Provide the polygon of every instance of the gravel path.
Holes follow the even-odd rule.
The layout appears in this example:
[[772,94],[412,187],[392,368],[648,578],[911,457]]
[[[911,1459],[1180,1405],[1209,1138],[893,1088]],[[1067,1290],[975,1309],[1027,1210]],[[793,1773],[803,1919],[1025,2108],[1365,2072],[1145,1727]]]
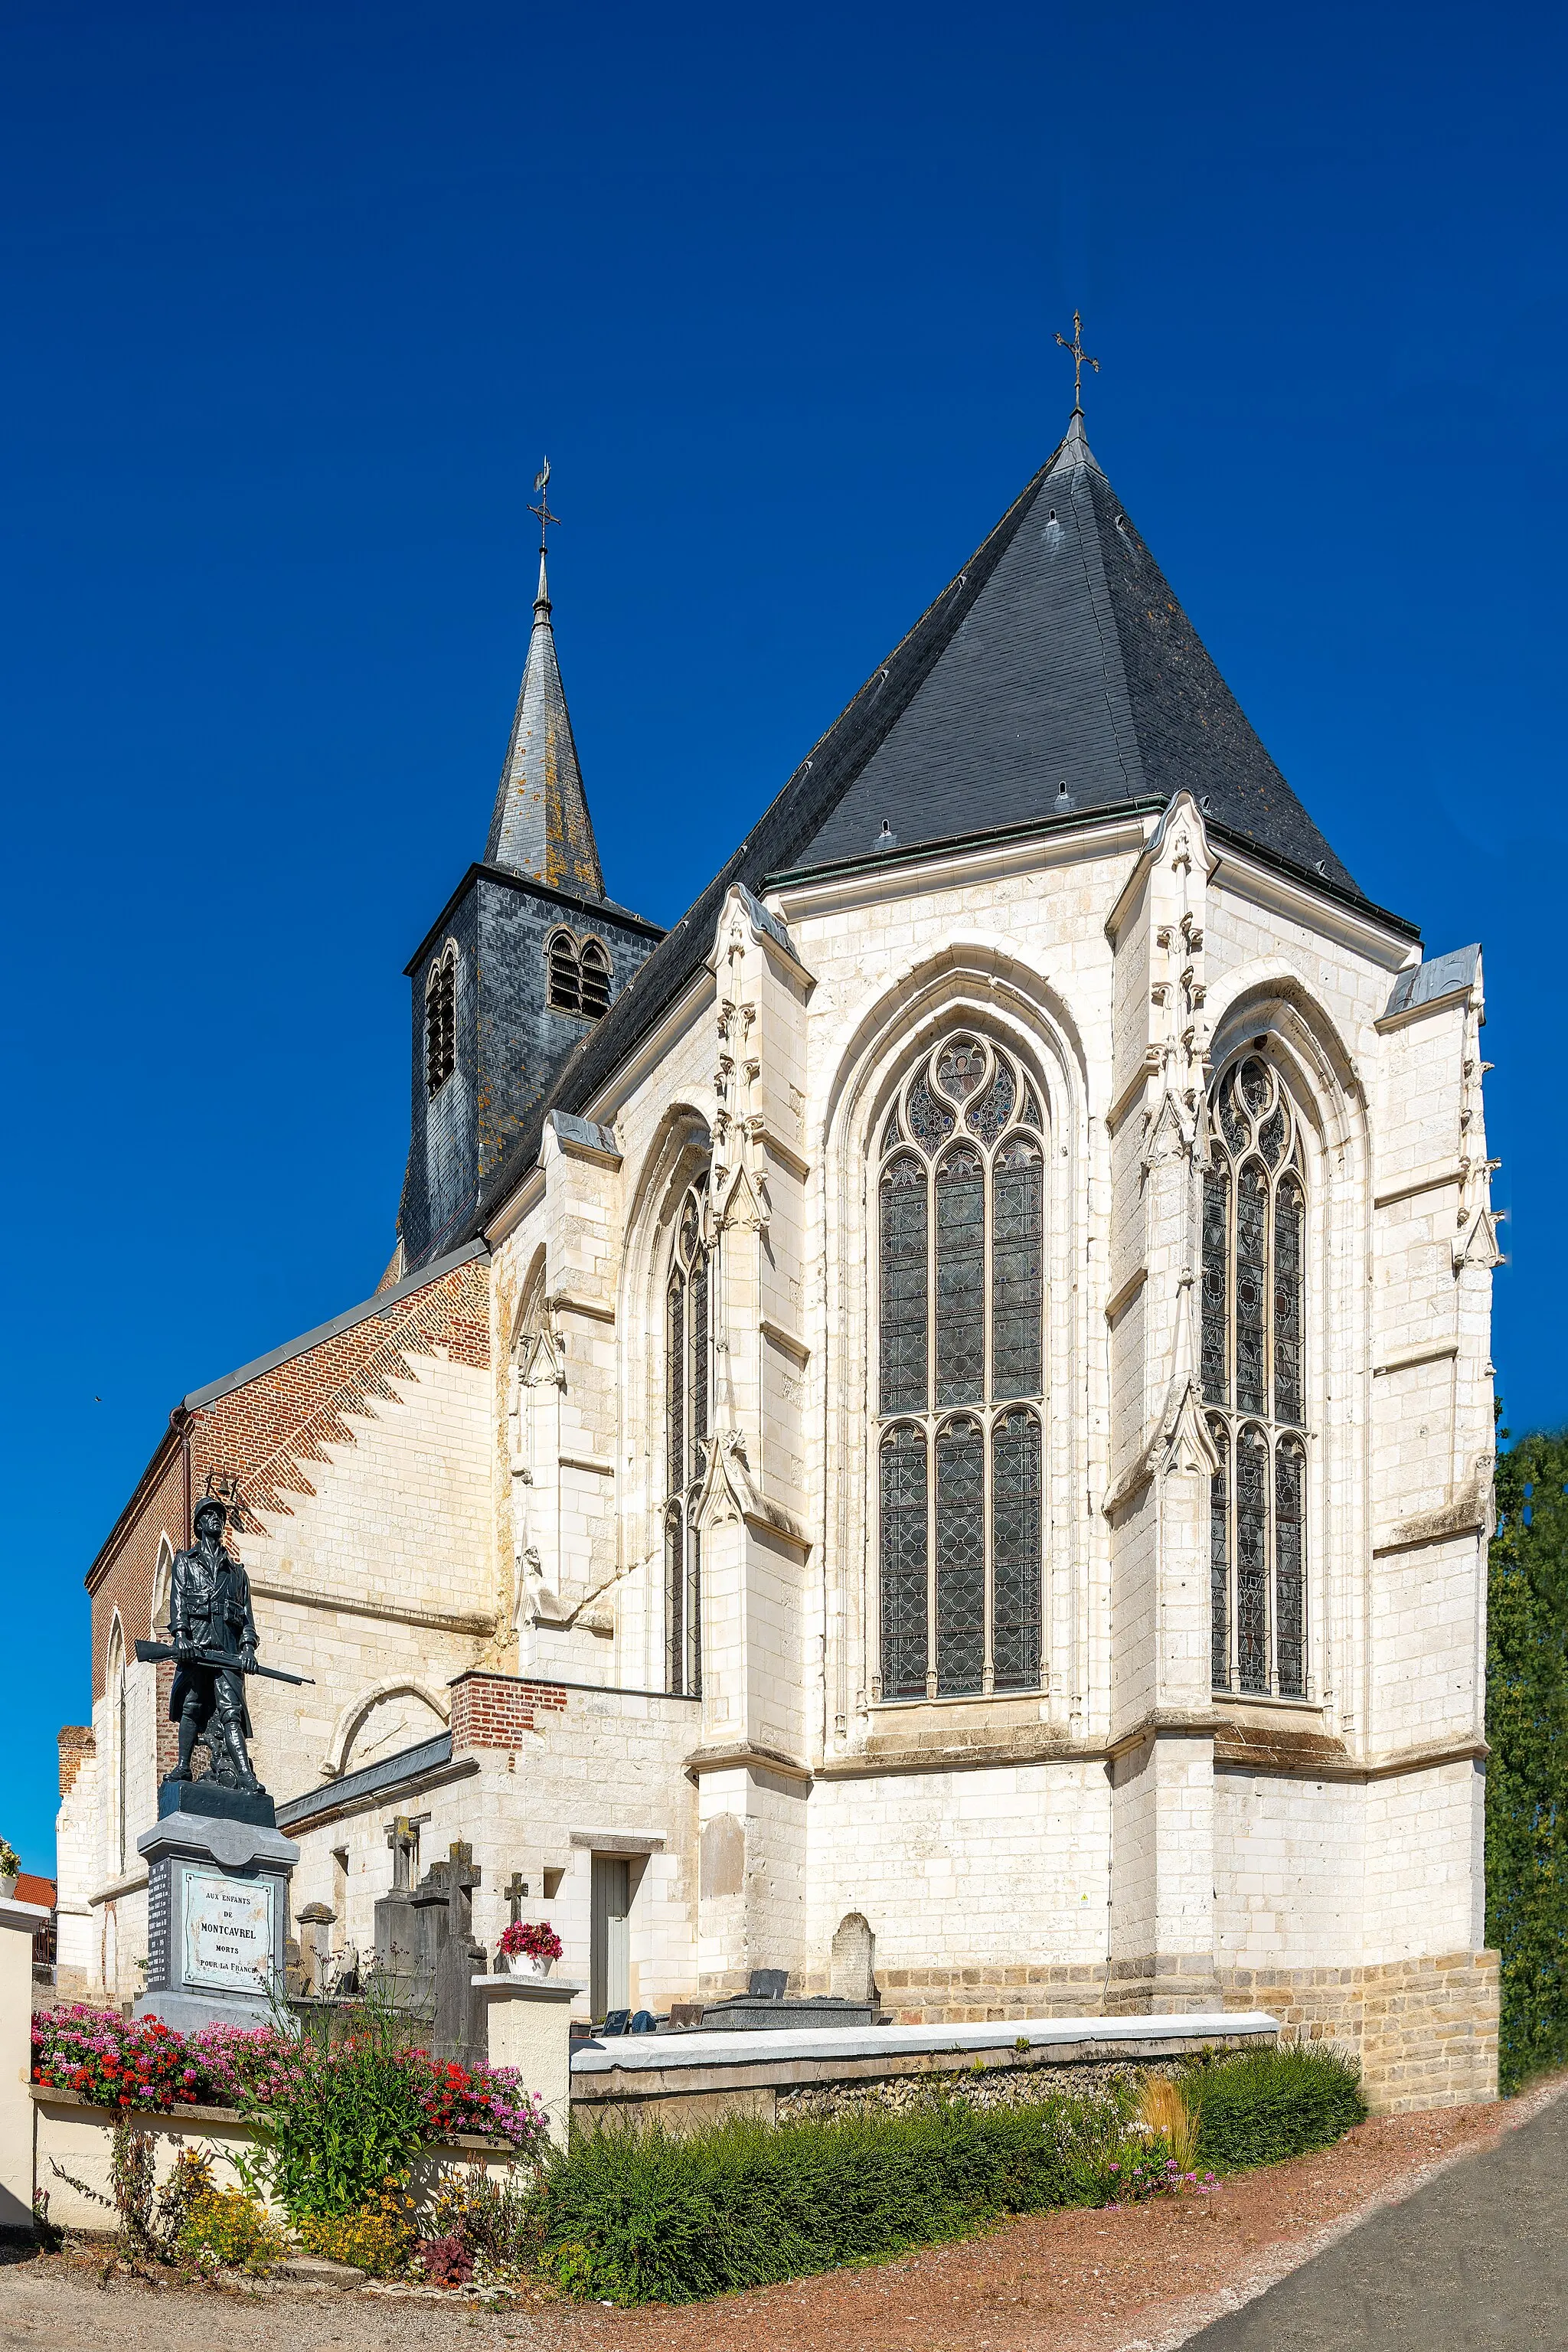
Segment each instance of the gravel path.
[[[1568,2324],[1548,2320],[1535,2334],[1499,2332],[1515,2272],[1526,2301],[1561,2291],[1566,2193],[1552,2173],[1568,2174],[1568,2077],[1516,2102],[1375,2119],[1321,2154],[1229,2181],[1205,2200],[1024,2218],[974,2241],[692,2307],[622,2312],[527,2300],[493,2311],[459,2298],[273,2287],[254,2292],[156,2286],[117,2277],[103,2286],[81,2258],[39,2258],[0,2271],[0,2347],[10,2352],[449,2352],[519,2344],[531,2352],[1462,2352],[1568,2343]],[[1438,2332],[1461,2308],[1500,2322],[1490,2335]],[[1300,2300],[1314,2273],[1331,2281],[1322,2316]]]

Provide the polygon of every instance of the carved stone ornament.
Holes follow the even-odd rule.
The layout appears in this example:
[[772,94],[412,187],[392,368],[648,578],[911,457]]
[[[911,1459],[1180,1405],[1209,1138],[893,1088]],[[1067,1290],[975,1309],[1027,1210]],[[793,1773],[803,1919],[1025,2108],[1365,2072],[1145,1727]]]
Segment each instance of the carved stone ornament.
[[742,1433],[732,1429],[715,1432],[709,1444],[707,1467],[692,1521],[701,1531],[742,1523],[780,1537],[806,1552],[811,1540],[801,1522],[761,1490],[751,1472]]

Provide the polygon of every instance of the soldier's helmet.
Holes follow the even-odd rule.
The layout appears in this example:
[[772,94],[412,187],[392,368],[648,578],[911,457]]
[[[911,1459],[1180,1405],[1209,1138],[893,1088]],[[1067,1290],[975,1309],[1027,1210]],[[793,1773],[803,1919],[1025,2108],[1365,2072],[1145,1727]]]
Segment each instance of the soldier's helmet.
[[192,1517],[193,1527],[198,1528],[204,1517],[209,1514],[216,1514],[222,1524],[226,1522],[228,1507],[219,1496],[210,1494],[201,1497],[195,1506]]

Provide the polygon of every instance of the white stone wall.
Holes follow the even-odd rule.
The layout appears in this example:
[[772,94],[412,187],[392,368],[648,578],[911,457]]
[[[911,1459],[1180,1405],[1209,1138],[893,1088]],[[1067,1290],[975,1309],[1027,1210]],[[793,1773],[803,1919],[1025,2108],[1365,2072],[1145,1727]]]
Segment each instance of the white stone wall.
[[[1170,814],[788,887],[776,898],[793,960],[731,893],[702,971],[589,1113],[608,1139],[556,1129],[491,1237],[492,1372],[431,1360],[310,1475],[318,1490],[243,1544],[268,1657],[317,1675],[313,1692],[256,1694],[260,1760],[289,1756],[292,1788],[412,1741],[444,1718],[451,1677],[478,1662],[570,1685],[566,1712],[469,1776],[308,1832],[295,1899],[346,1900],[345,1933],[365,1947],[393,1811],[423,1810],[423,1863],[468,1839],[486,1873],[476,1912],[488,1940],[502,1922],[499,1885],[521,1867],[585,1977],[590,1836],[657,1837],[633,1901],[634,1999],[652,2006],[765,1963],[819,1976],[845,1913],[871,1921],[880,1968],[1248,1969],[1352,1967],[1477,1948],[1485,1502],[1492,1444],[1479,992],[1390,1022],[1389,989],[1413,951],[1402,935],[1211,845],[1187,801]],[[1047,1110],[1045,1671],[1033,1699],[894,1707],[878,1699],[871,1161],[891,1093],[918,1054],[961,1024],[1004,1042],[1030,1070]],[[1308,1156],[1308,1698],[1275,1708],[1273,1762],[1236,1770],[1208,1694],[1205,1433],[1194,1378],[1195,1137],[1208,1066],[1262,1034],[1299,1110]],[[674,1217],[698,1170],[710,1168],[719,1270],[700,1703],[645,1696],[664,1686],[664,1303]]]

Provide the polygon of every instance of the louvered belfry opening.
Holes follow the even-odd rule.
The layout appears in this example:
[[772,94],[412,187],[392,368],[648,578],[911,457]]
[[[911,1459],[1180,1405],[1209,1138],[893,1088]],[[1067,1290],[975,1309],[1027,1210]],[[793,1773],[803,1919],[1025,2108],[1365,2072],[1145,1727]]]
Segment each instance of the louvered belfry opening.
[[597,938],[591,938],[580,942],[571,931],[563,928],[552,931],[546,945],[547,1002],[551,1010],[581,1014],[596,1021],[607,1013],[614,970],[608,950]]
[[1212,1681],[1215,1690],[1308,1696],[1306,1664],[1307,1482],[1304,1424],[1306,1189],[1304,1152],[1299,1120],[1276,1069],[1251,1051],[1224,1072],[1213,1092],[1203,1196],[1202,1379],[1210,1432],[1219,1460],[1211,1480],[1210,1534]]
[[679,1696],[700,1696],[701,1688],[700,1536],[694,1520],[707,1464],[710,1411],[711,1248],[708,1237],[706,1178],[700,1178],[688,1190],[677,1220],[666,1298],[666,1493],[664,1507],[666,1583],[667,1688]]
[[552,934],[547,946],[548,1003],[552,1010],[578,1013],[582,1008],[581,973],[576,941],[569,931],[559,929]]
[[457,948],[449,942],[439,960],[432,966],[426,981],[426,1075],[427,1094],[433,1097],[456,1067]]
[[1014,1054],[976,1034],[958,1032],[921,1055],[904,1079],[882,1126],[878,1170],[877,1413],[880,1698],[907,1700],[1039,1688],[1042,1660],[1042,1413],[1044,1372],[1045,1128],[1037,1085]]
[[583,944],[580,961],[581,982],[581,1010],[586,1016],[597,1020],[607,1011],[610,998],[611,972],[610,957],[601,942],[595,939],[590,939]]

